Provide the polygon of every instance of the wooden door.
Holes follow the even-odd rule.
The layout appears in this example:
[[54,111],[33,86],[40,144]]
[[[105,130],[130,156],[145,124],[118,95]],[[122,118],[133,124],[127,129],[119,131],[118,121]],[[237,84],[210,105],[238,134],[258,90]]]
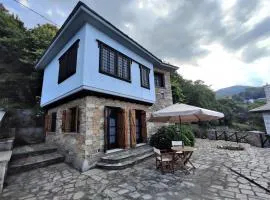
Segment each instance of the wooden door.
[[136,147],[136,114],[135,110],[130,110],[130,141],[131,147]]
[[119,108],[118,112],[117,113],[117,128],[118,144],[120,148],[128,148],[128,117],[126,109]]

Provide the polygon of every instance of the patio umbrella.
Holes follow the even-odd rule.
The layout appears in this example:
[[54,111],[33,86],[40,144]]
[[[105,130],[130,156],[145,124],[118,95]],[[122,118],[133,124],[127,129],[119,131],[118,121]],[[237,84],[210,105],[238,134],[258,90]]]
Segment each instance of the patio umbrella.
[[185,104],[181,104],[177,103],[152,113],[152,115],[149,121],[154,122],[162,122],[167,123],[165,122],[175,123],[190,122],[209,121],[219,119],[224,117],[224,114],[220,112],[215,111],[202,108]]
[[152,113],[151,117],[149,120],[150,122],[179,123],[179,128],[181,128],[181,123],[186,122],[190,122],[209,121],[219,119],[224,117],[224,114],[220,112],[215,111],[202,108],[185,104],[181,104],[177,103]]

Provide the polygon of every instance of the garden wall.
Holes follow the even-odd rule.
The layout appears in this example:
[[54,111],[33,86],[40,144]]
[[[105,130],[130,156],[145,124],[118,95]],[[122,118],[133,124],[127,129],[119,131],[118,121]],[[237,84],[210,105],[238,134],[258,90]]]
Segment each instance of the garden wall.
[[253,146],[260,147],[270,147],[270,143],[267,139],[267,137],[264,132],[254,131],[239,131],[232,129],[227,128],[229,127],[218,127],[214,129],[210,129],[206,130],[207,131],[203,133],[201,132],[195,131],[195,136],[199,138],[207,138],[211,140],[224,140],[242,143],[247,143]]
[[44,141],[44,136],[43,121],[43,115],[38,115],[36,111],[32,109],[11,109],[7,111],[7,113],[6,117],[1,127],[0,128],[0,138],[15,137],[15,145],[20,145],[29,144],[40,143]]

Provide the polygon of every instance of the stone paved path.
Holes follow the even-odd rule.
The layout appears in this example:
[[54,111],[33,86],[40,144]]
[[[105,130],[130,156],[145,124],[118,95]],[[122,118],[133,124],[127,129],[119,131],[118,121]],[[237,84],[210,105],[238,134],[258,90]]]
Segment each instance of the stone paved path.
[[173,174],[168,173],[163,175],[155,169],[155,160],[152,158],[131,168],[119,171],[109,171],[97,169],[90,170],[84,173],[80,173],[65,164],[59,164],[7,177],[7,181],[8,185],[0,196],[1,200],[25,199],[29,200],[33,199],[59,199],[63,200],[72,199],[113,199],[117,200],[126,199],[154,199],[158,200],[169,199],[183,199],[187,200],[194,199],[251,199],[263,200],[270,199],[270,195],[263,190],[228,170],[224,165],[231,167],[266,187],[270,181],[270,149],[262,149],[245,145],[246,151],[233,151],[217,149],[216,146],[224,143],[229,144],[232,142],[217,141],[213,141],[197,139],[196,146],[198,149],[194,154],[192,159],[197,168],[195,171],[187,175],[179,170]]

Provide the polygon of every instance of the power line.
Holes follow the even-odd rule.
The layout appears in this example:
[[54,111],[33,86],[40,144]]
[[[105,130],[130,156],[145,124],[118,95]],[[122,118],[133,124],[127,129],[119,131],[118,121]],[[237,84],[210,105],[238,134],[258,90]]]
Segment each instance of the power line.
[[12,0],[14,1],[26,8],[38,15],[51,23],[58,27],[59,27],[59,25],[46,17],[43,15],[34,10],[27,6],[23,4],[19,1],[17,0]]

